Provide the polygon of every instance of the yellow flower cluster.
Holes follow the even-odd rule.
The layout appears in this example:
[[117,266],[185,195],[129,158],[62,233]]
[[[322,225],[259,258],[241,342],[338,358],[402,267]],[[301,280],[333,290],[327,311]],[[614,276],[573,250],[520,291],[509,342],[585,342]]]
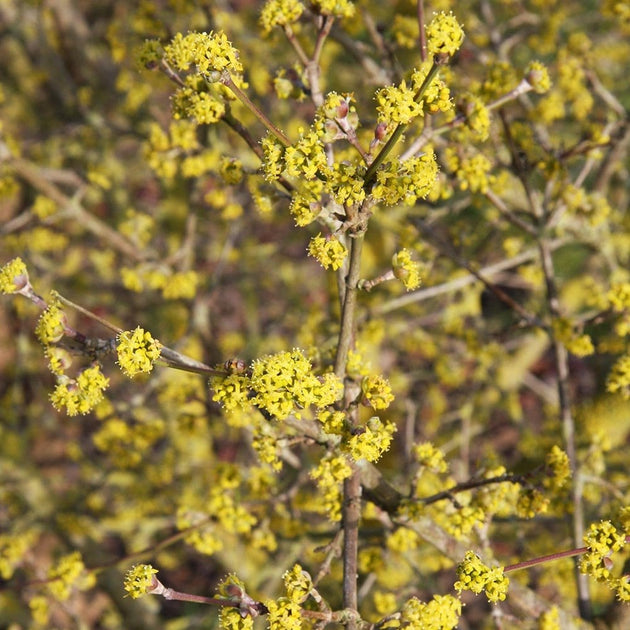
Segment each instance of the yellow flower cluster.
[[138,212],[132,208],[126,210],[124,219],[118,225],[118,230],[128,238],[138,245],[144,247],[149,243],[154,234],[156,226],[155,220],[150,214]]
[[286,171],[288,175],[297,179],[303,178],[310,180],[327,171],[327,161],[324,146],[321,140],[322,131],[317,124],[312,128],[301,135],[297,142],[286,148],[284,155],[285,165]]
[[207,84],[203,77],[196,75],[189,75],[184,80],[185,84],[176,91],[171,100],[172,106],[172,115],[175,120],[184,119],[192,119],[197,124],[213,124],[219,121],[224,116],[226,109],[225,99],[229,97],[229,93],[221,84]]
[[388,125],[408,124],[417,117],[423,115],[423,106],[422,101],[416,101],[416,92],[412,87],[408,87],[404,80],[397,86],[387,86],[379,90],[376,94],[378,121]]
[[597,192],[588,193],[584,188],[577,187],[573,185],[567,185],[562,192],[562,198],[566,205],[569,213],[585,220],[590,226],[595,227],[604,223],[612,213],[610,205],[606,199],[601,193]]
[[0,293],[7,294],[16,293],[29,284],[27,268],[21,258],[17,257],[5,264],[0,270]]
[[60,341],[64,335],[67,323],[66,315],[61,308],[58,301],[54,300],[49,305],[42,313],[39,318],[35,331],[38,338],[42,344],[47,345]]
[[439,169],[433,152],[428,152],[421,156],[415,157],[403,162],[395,158],[378,170],[376,183],[372,189],[372,196],[386,205],[394,205],[402,201],[411,205],[419,198],[425,198],[435,186]]
[[354,99],[351,94],[340,94],[336,92],[328,92],[325,97],[324,102],[319,111],[320,113],[325,119],[332,120],[339,118],[346,118],[352,113],[353,118],[356,117],[356,109],[353,104]]
[[564,344],[569,351],[573,354],[581,357],[591,355],[596,350],[589,335],[577,332],[568,318],[560,317],[553,321],[552,326],[555,337]]
[[395,277],[402,282],[407,290],[414,290],[419,287],[421,282],[420,273],[420,267],[418,263],[412,260],[410,251],[405,248],[394,254],[392,258],[392,267]]
[[302,568],[299,564],[295,564],[291,569],[285,572],[283,579],[288,598],[293,601],[300,603],[308,597],[313,587],[312,579],[309,573]]
[[262,166],[265,179],[270,182],[276,181],[281,175],[285,167],[284,158],[285,148],[279,140],[273,134],[267,134],[261,142],[263,154],[263,162]]
[[421,541],[419,535],[413,530],[406,527],[398,527],[394,532],[387,536],[386,544],[389,549],[403,553],[410,551],[417,548]]
[[358,428],[348,441],[346,447],[352,458],[356,461],[364,459],[370,462],[376,462],[389,448],[397,427],[391,422],[383,423],[378,417],[374,416],[368,420],[365,427]]
[[311,0],[310,4],[316,12],[322,15],[328,15],[341,18],[354,16],[355,10],[355,5],[349,0]]
[[299,349],[291,352],[282,352],[260,358],[254,361],[251,367],[251,376],[232,374],[226,377],[213,377],[211,384],[215,392],[212,399],[223,404],[226,409],[232,410],[245,407],[250,403],[258,407],[278,419],[283,420],[293,413],[299,416],[299,410],[311,406],[322,409],[334,403],[342,395],[343,385],[333,373],[328,372],[318,377],[313,373],[310,362]]
[[334,162],[331,173],[327,183],[336,202],[341,205],[359,204],[364,200],[366,195],[363,176],[366,169],[344,161],[345,162]]
[[336,411],[327,409],[323,409],[317,414],[317,418],[322,425],[326,433],[339,435],[343,433],[345,427],[346,417],[345,413],[342,411]]
[[470,534],[474,527],[481,524],[484,520],[486,516],[484,509],[481,506],[472,504],[468,505],[463,505],[448,511],[444,515],[443,523],[446,530],[457,539],[462,539]]
[[41,219],[45,219],[53,215],[58,209],[57,203],[53,200],[43,195],[37,195],[32,206],[32,211]]
[[490,115],[489,111],[480,98],[471,94],[467,94],[458,105],[465,119],[464,122],[465,128],[470,134],[472,140],[484,141],[488,139],[490,126]]
[[230,412],[236,409],[245,409],[250,405],[249,396],[249,377],[239,374],[231,374],[226,377],[214,377],[211,381],[211,385],[214,391],[213,397],[213,401],[220,403],[226,411]]
[[414,597],[408,600],[401,611],[400,626],[403,630],[450,630],[457,627],[463,606],[459,598],[449,595],[434,595],[431,601],[425,603]]
[[464,32],[456,18],[452,13],[441,12],[436,14],[432,20],[426,28],[427,44],[427,49],[430,55],[446,55],[450,56],[454,55],[461,46],[464,38]]
[[418,43],[418,19],[414,16],[408,15],[404,15],[397,13],[394,17],[391,29],[396,42],[398,46],[409,49],[416,48]]
[[381,375],[370,375],[364,377],[361,382],[361,388],[364,404],[371,406],[374,409],[386,409],[394,399],[389,381]]
[[575,118],[579,120],[585,120],[593,108],[595,101],[586,76],[583,61],[566,48],[561,48],[557,54],[558,84],[558,90],[563,98],[563,102],[569,105]]
[[[424,92],[422,101],[426,112],[432,114],[439,112],[446,112],[452,110],[454,105],[450,97],[450,90],[444,81],[438,78],[434,78]],[[430,62],[424,62],[419,69],[414,70],[411,80],[413,90],[417,93],[420,89],[428,73],[431,66]]]
[[558,446],[554,445],[546,457],[546,465],[551,475],[544,480],[545,486],[557,491],[561,489],[571,477],[571,472],[569,459],[567,453]]
[[118,337],[117,353],[118,359],[118,363],[125,374],[131,378],[140,373],[147,373],[152,371],[155,361],[159,358],[161,350],[161,346],[160,342],[154,339],[149,332],[138,326],[135,330],[122,332]]
[[516,508],[516,512],[519,517],[528,519],[533,518],[537,515],[547,512],[549,505],[549,499],[542,494],[539,490],[533,488],[529,488],[521,491],[518,498]]
[[204,507],[206,513],[216,518],[224,529],[231,533],[246,534],[250,533],[256,522],[255,517],[247,511],[243,505],[239,504],[232,494],[225,491],[231,487],[229,483],[219,479],[216,484],[211,490],[205,506]]
[[538,621],[538,630],[561,630],[559,615],[557,606],[552,606],[549,610],[543,613],[540,617]]
[[323,508],[331,521],[339,521],[341,517],[341,483],[351,475],[352,471],[350,466],[344,456],[335,456],[330,454],[323,457],[315,468],[310,473],[311,478],[316,481],[318,489],[318,502]]
[[194,66],[196,71],[203,75],[208,75],[213,72],[221,72],[225,70],[242,74],[243,68],[238,58],[238,52],[229,42],[225,33],[221,32],[192,32],[185,35],[178,33],[173,38],[164,48],[165,57],[168,63],[178,70],[185,71]]
[[72,379],[65,375],[59,376],[57,385],[50,395],[51,404],[58,410],[64,409],[69,416],[87,413],[103,400],[103,392],[109,385],[109,379],[102,374],[99,365],[93,365],[80,373],[76,379]]
[[525,71],[525,77],[527,81],[532,87],[536,93],[544,93],[550,90],[551,86],[551,81],[546,67],[540,62],[536,61],[532,61],[527,67]]
[[37,533],[33,530],[28,530],[15,534],[0,534],[0,576],[4,580],[8,580],[12,577],[15,570],[29,550],[35,543],[37,539]]
[[613,284],[607,293],[606,298],[609,305],[615,312],[622,312],[630,309],[630,282],[619,282]]
[[223,630],[253,630],[254,624],[254,619],[252,616],[248,615],[243,616],[238,608],[230,607],[223,607],[220,612],[219,621],[219,627]]
[[284,27],[297,21],[302,14],[305,8],[303,4],[297,0],[267,0],[260,14],[260,23],[263,29],[264,33],[268,33],[276,26]]
[[124,589],[132,599],[136,599],[148,593],[156,586],[157,579],[153,576],[159,572],[150,565],[144,564],[135,565],[126,573],[124,581]]
[[48,578],[49,580],[48,589],[53,596],[60,601],[64,601],[69,598],[73,589],[86,590],[92,587],[96,581],[94,574],[87,571],[82,559],[79,551],[64,556],[53,566],[48,571]]
[[480,557],[472,551],[468,551],[465,556],[464,560],[458,565],[457,574],[459,579],[455,582],[454,587],[458,592],[465,590],[469,590],[477,594],[484,591],[488,599],[492,604],[506,599],[509,583],[509,579],[504,576],[502,567],[491,568],[487,566],[482,562]]
[[339,398],[342,392],[342,383],[330,372],[319,378],[313,374],[310,363],[300,350],[289,352],[283,352],[256,360],[252,367],[251,388],[255,392],[252,402],[279,419],[286,418],[290,413],[312,405],[321,408],[331,405]]
[[505,94],[516,87],[518,82],[514,66],[506,61],[496,61],[490,64],[486,71],[486,77],[481,87],[480,94],[489,100],[495,99]]
[[296,602],[288,598],[278,598],[280,599],[267,601],[266,605],[269,612],[268,614],[269,630],[302,630],[302,618],[300,605]]
[[294,193],[289,210],[291,214],[295,219],[296,225],[302,227],[307,225],[314,221],[322,210],[322,204],[321,199],[324,187],[324,183],[320,179],[315,179],[307,182],[303,182],[297,193]]
[[36,595],[31,597],[28,603],[33,620],[36,625],[35,627],[47,627],[49,623],[50,613],[50,603],[48,599],[45,595]]
[[210,520],[205,512],[189,509],[181,505],[177,510],[176,519],[176,527],[181,531],[186,531],[184,541],[200,553],[206,555],[211,556],[224,549],[224,533],[217,531],[217,527],[215,523]]
[[445,459],[443,452],[437,448],[430,442],[426,442],[414,445],[412,450],[419,463],[423,466],[435,472],[444,473],[448,471],[448,464]]
[[469,157],[465,157],[459,158],[453,150],[450,154],[449,168],[454,171],[459,182],[459,186],[461,190],[469,190],[474,193],[477,192],[486,193],[489,187],[494,180],[489,174],[492,168],[492,162],[486,157],[479,153]]
[[589,575],[600,581],[608,581],[611,577],[611,572],[612,562],[608,559],[611,554],[620,550],[625,544],[625,533],[618,531],[611,522],[607,520],[603,520],[598,523],[593,523],[584,537],[584,541],[588,551],[581,556],[579,565],[581,572]]
[[335,236],[325,237],[320,234],[311,238],[308,249],[308,254],[317,259],[324,269],[332,268],[334,270],[340,269],[348,253],[347,249],[344,244],[339,241]]
[[62,252],[67,248],[69,241],[68,236],[43,226],[37,226],[26,230],[4,236],[3,239],[5,246],[13,250],[22,251],[27,250],[31,252]]
[[630,354],[625,354],[618,359],[614,364],[608,376],[606,383],[606,390],[611,393],[619,393],[626,399],[630,399]]

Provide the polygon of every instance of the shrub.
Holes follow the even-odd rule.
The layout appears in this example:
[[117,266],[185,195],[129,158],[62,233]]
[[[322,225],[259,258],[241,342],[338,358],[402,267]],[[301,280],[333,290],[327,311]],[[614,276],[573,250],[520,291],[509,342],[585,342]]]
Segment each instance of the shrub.
[[588,627],[623,615],[630,588],[624,565],[630,522],[627,464],[630,304],[628,197],[628,7],[622,2],[549,4],[526,2],[440,3],[270,0],[264,3],[21,3],[3,3],[0,169],[2,236],[0,491],[0,621],[13,628],[253,628],[438,628],[503,626],[553,628]]

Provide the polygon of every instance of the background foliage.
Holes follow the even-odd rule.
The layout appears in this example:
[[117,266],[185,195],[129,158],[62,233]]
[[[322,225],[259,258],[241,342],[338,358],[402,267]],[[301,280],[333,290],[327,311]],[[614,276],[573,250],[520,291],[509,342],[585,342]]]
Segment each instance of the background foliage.
[[[504,566],[582,544],[580,533],[603,518],[628,528],[628,463],[630,372],[624,362],[630,307],[628,188],[630,9],[625,2],[432,2],[424,10],[454,10],[467,35],[462,48],[441,74],[457,107],[457,122],[445,115],[419,117],[406,129],[399,153],[431,143],[440,164],[439,184],[425,199],[373,208],[363,247],[360,277],[370,282],[392,268],[392,256],[405,247],[419,263],[423,286],[410,292],[395,279],[359,292],[355,348],[347,367],[348,383],[379,374],[388,378],[395,400],[379,416],[397,429],[372,485],[365,470],[363,516],[359,532],[359,611],[370,624],[394,615],[413,595],[424,601],[453,591],[457,563],[473,548],[490,564]],[[340,298],[346,268],[325,271],[308,252],[309,238],[330,233],[331,221],[298,227],[289,209],[291,191],[262,177],[256,148],[266,131],[247,108],[234,99],[222,122],[200,125],[177,110],[176,85],[162,72],[141,66],[138,52],[146,39],[171,40],[178,32],[223,30],[240,53],[247,95],[294,143],[316,113],[303,64],[280,27],[264,33],[259,21],[262,2],[207,2],[19,2],[0,3],[0,263],[20,255],[40,296],[55,290],[124,331],[141,326],[168,347],[211,366],[301,348],[320,373],[333,364],[339,336]],[[235,572],[253,597],[266,601],[284,595],[283,573],[298,562],[310,572],[331,610],[343,608],[339,483],[317,484],[312,474],[335,449],[318,443],[312,411],[281,424],[254,411],[226,413],[203,375],[158,366],[149,377],[127,378],[109,355],[101,360],[110,384],[105,400],[90,414],[71,417],[53,410],[49,398],[56,381],[34,332],[40,309],[22,298],[3,296],[0,306],[0,623],[13,628],[212,628],[218,625],[217,609],[154,598],[124,599],[123,574],[133,563],[148,562],[160,570],[160,580],[177,590],[210,595],[228,572]],[[367,150],[378,122],[374,92],[419,68],[417,3],[363,1],[351,17],[336,20],[320,56],[320,92],[353,93],[360,142]],[[507,601],[494,605],[467,592],[460,627],[535,627],[553,603],[566,624],[624,626],[623,607],[600,581],[582,582],[582,617],[579,623],[573,559],[564,559],[513,574]],[[497,101],[516,87],[533,59],[548,65],[551,90]],[[64,306],[70,325],[89,338],[112,338],[112,332],[84,313]],[[68,593],[54,587],[60,560],[78,551],[86,569],[69,579]],[[548,455],[556,445],[569,455],[572,480],[555,488]],[[317,17],[307,10],[292,31],[310,56],[317,36]],[[337,163],[357,159],[346,141],[333,144]],[[361,406],[355,426],[363,431],[374,410]],[[75,373],[90,362],[72,346]],[[483,478],[505,475],[512,481],[484,485]],[[620,576],[624,558],[615,556],[614,574]]]

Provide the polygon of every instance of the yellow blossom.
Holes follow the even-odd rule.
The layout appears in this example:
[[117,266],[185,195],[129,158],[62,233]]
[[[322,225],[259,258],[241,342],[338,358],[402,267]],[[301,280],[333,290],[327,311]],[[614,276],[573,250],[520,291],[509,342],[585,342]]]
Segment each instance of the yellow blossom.
[[132,378],[140,372],[149,372],[153,369],[153,365],[160,355],[161,344],[150,335],[152,334],[138,326],[134,331],[125,331],[119,334],[117,348],[118,362],[123,372],[128,376]]
[[400,280],[408,291],[416,289],[420,284],[420,268],[418,263],[412,260],[410,251],[406,249],[402,249],[392,257],[392,266],[395,277]]
[[354,460],[365,459],[370,462],[374,462],[378,460],[384,452],[388,450],[392,440],[396,427],[392,422],[383,423],[378,417],[374,416],[369,420],[365,426],[358,429],[350,438],[347,445],[350,454]]
[[348,17],[352,17],[355,13],[355,8],[354,3],[349,0],[311,0],[311,4],[316,11],[322,15],[329,15],[341,18]]
[[298,603],[302,602],[309,594],[313,587],[312,577],[298,564],[295,564],[291,569],[285,572],[283,579],[289,599]]
[[416,93],[414,89],[408,87],[404,80],[399,86],[387,86],[378,90],[376,97],[377,103],[378,121],[388,124],[407,124],[417,117],[423,115],[423,106],[422,101],[417,102],[415,98]]
[[283,27],[292,24],[298,20],[305,8],[303,4],[297,0],[267,0],[260,14],[260,23],[265,33],[269,33],[275,26]]
[[436,472],[444,473],[448,471],[448,465],[441,450],[437,449],[431,442],[424,442],[414,446],[413,451],[420,464]]
[[451,56],[460,48],[464,38],[464,31],[452,13],[441,12],[436,14],[430,24],[426,27],[427,47],[429,54],[434,55],[438,55],[443,54]]
[[142,564],[134,565],[127,573],[124,582],[124,589],[130,597],[136,599],[149,592],[156,586],[157,580],[154,576],[159,572],[150,565]]
[[408,600],[403,607],[400,619],[404,630],[451,630],[457,627],[461,615],[462,603],[458,598],[451,595],[434,595],[431,601],[425,603],[414,597]]
[[54,300],[42,313],[38,321],[35,332],[39,340],[45,345],[57,342],[64,336],[67,322],[65,314],[62,310],[58,302]]
[[74,552],[64,556],[52,567],[48,570],[48,589],[55,598],[60,601],[64,601],[69,598],[73,588],[81,590],[85,590],[94,585],[95,579],[93,574],[87,572],[79,552]]
[[324,269],[332,268],[334,271],[340,268],[348,253],[347,248],[335,236],[325,237],[319,234],[311,239],[308,249],[309,254],[318,260]]
[[269,612],[268,616],[269,630],[302,630],[302,620],[301,609],[299,604],[287,598],[280,598],[276,600],[265,602]]
[[453,586],[458,591],[469,590],[477,594],[484,590],[487,597],[492,604],[506,599],[509,580],[503,573],[503,567],[491,568],[487,566],[482,562],[480,557],[471,551],[467,551],[464,560],[459,564],[457,570],[458,579]]
[[240,73],[243,69],[238,57],[238,52],[229,42],[224,32],[192,32],[185,35],[178,33],[164,48],[165,57],[172,66],[179,70],[187,70],[193,65],[196,71],[205,75],[214,71],[219,72],[226,70]]
[[386,409],[394,399],[389,382],[382,375],[371,375],[363,378],[361,382],[361,388],[365,403],[375,409]]
[[549,91],[551,87],[551,81],[546,67],[540,62],[536,61],[530,62],[525,71],[525,77],[536,93],[544,93]]
[[29,282],[27,269],[22,259],[18,257],[13,259],[0,268],[0,293],[8,294],[17,292],[27,286]]
[[547,455],[546,460],[546,464],[552,475],[544,480],[545,486],[558,490],[563,487],[571,476],[571,472],[568,454],[555,444]]

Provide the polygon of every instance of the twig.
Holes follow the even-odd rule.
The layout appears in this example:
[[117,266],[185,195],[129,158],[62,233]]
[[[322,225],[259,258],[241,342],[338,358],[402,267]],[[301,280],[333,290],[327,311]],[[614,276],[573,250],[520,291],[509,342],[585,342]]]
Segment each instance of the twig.
[[488,289],[495,296],[509,307],[530,325],[538,327],[543,329],[547,329],[547,325],[537,316],[530,313],[503,290],[496,285],[492,283],[483,275],[478,271],[474,269],[470,263],[459,255],[451,245],[438,238],[428,226],[421,221],[417,221],[416,224],[419,228],[440,250],[444,254],[459,265],[468,271]]
[[269,119],[249,98],[235,83],[228,71],[221,72],[221,83],[230,89],[238,99],[282,144],[286,147],[290,146],[291,142],[284,133],[273,124]]

